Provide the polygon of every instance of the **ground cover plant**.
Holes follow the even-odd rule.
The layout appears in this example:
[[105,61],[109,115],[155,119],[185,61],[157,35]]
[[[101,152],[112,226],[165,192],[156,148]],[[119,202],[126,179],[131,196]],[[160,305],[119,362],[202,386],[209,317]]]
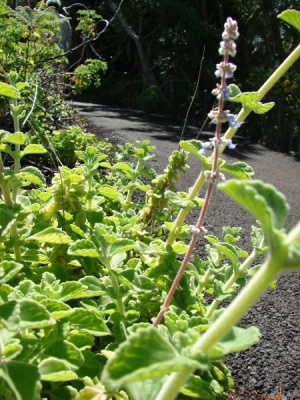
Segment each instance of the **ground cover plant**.
[[[85,148],[75,150],[77,163],[73,166],[61,165],[48,186],[39,168],[31,166],[22,167],[22,159],[29,155],[43,155],[47,150],[39,143],[27,143],[20,124],[26,114],[22,92],[26,85],[15,71],[7,74],[7,82],[0,83],[0,94],[8,98],[15,132],[0,131],[1,240],[0,245],[0,396],[5,399],[159,399],[163,400],[197,398],[208,400],[226,399],[235,386],[223,360],[226,354],[244,350],[259,340],[260,334],[256,326],[244,329],[237,325],[239,319],[282,270],[300,268],[300,224],[287,231],[285,224],[288,208],[285,198],[274,187],[252,179],[254,171],[244,162],[228,163],[220,157],[226,145],[234,151],[233,136],[251,110],[261,115],[272,107],[273,103],[261,103],[262,98],[300,55],[299,45],[257,92],[241,93],[236,85],[227,83],[237,67],[228,60],[236,53],[237,23],[229,17],[226,22],[220,49],[223,60],[217,66],[216,74],[221,80],[214,91],[218,104],[209,115],[216,128],[215,137],[208,143],[195,140],[180,142],[180,148],[172,153],[164,173],[159,175],[147,165],[155,150],[148,141],[120,145],[115,155],[111,156],[111,148],[100,148],[88,142]],[[205,230],[204,219],[215,186],[249,211],[259,223],[251,229],[252,252],[248,253],[239,246],[240,227],[224,227],[222,237],[213,236]],[[197,158],[202,169],[189,193],[176,191],[176,184],[186,170],[189,157]],[[300,13],[289,9],[279,17],[300,31]],[[191,253],[199,234],[205,239],[207,258],[201,259]],[[199,218],[195,225],[187,226],[184,221],[190,208],[199,208]],[[225,108],[227,102],[242,103],[241,112],[236,116]],[[7,155],[14,160],[14,168],[6,168],[5,161]],[[221,129],[224,122],[230,125],[224,135]],[[223,299],[230,305],[222,309]]]

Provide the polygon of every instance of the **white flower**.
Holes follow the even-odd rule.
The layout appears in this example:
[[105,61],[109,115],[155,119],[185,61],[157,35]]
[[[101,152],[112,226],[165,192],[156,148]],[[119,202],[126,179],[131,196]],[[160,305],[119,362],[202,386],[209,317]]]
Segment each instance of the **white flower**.
[[226,63],[222,62],[216,65],[217,70],[215,72],[216,77],[222,77],[225,72],[225,78],[231,78],[233,75],[237,67],[234,64],[230,63]]

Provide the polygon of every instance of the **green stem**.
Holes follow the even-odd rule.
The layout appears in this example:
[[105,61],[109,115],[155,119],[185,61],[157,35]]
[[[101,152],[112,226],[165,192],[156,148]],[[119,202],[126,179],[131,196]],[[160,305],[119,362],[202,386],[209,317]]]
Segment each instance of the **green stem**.
[[120,290],[118,281],[116,277],[113,273],[109,265],[108,267],[108,273],[111,280],[114,291],[116,295],[116,301],[118,312],[123,316],[125,315],[125,311],[122,297],[120,294]]
[[124,208],[126,212],[130,206],[131,198],[132,200],[132,195],[134,191],[134,185],[136,181],[143,163],[141,159],[138,159],[138,161],[135,169],[132,175],[131,181],[132,185],[129,189],[127,195],[126,202],[126,206],[125,204]]
[[[253,250],[252,252],[247,258],[237,271],[234,272],[230,278],[224,285],[222,289],[224,293],[225,292],[230,289],[237,280],[243,273],[252,263],[256,258],[257,254],[256,250]],[[206,318],[210,318],[215,310],[219,305],[221,301],[215,299],[211,304],[207,311],[205,315]]]
[[[283,258],[278,251],[273,256],[268,258],[260,269],[228,307],[220,316],[208,329],[191,348],[191,354],[199,352],[207,355],[211,349],[242,317],[265,290],[274,279],[279,272],[284,262]],[[186,381],[194,370],[192,367],[185,367],[180,372],[171,374],[161,390],[156,400],[174,400],[179,392],[181,387]]]
[[198,287],[195,294],[199,296],[205,286],[206,286],[209,279],[212,273],[212,269],[209,267],[206,271],[201,282],[200,282]]

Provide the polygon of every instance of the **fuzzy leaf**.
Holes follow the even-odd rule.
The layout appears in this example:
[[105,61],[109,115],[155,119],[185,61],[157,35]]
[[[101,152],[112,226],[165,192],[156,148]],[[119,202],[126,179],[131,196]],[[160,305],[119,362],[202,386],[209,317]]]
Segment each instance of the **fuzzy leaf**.
[[242,104],[245,108],[249,108],[250,109],[256,113],[261,114],[265,113],[271,109],[275,104],[274,102],[266,103],[264,104],[258,101],[259,97],[259,93],[257,92],[243,92],[245,93],[241,93],[234,97],[229,98],[233,102],[237,102]]
[[181,148],[187,151],[195,156],[199,159],[200,159],[205,169],[209,169],[210,168],[208,159],[200,153],[200,151],[202,148],[202,146],[201,141],[197,140],[192,140],[188,141],[181,141],[179,144]]
[[1,204],[0,207],[0,236],[2,237],[7,234],[10,229],[12,225],[15,220],[15,216],[11,213],[11,211],[5,204]]
[[60,229],[59,228],[49,227],[27,238],[27,240],[34,240],[40,243],[64,244],[66,244],[72,242],[72,239],[65,233]]
[[228,164],[225,162],[219,166],[218,170],[221,172],[227,173],[238,179],[250,179],[254,176],[254,172],[252,167],[250,167],[247,163],[243,162],[237,162],[232,164]]
[[83,240],[78,240],[70,246],[67,253],[71,255],[85,257],[99,258],[100,254],[96,247],[92,241],[85,239],[81,239]]
[[262,183],[263,182],[257,180],[251,181],[242,181],[230,180],[228,182],[218,185],[220,189],[251,213],[259,222],[269,244],[272,242],[272,235],[275,230],[279,230],[283,228],[286,220],[288,208],[284,195],[279,192],[271,185]]
[[8,97],[14,99],[18,99],[19,97],[17,92],[15,88],[12,86],[6,83],[2,82],[0,82],[0,96],[3,96]]
[[37,367],[28,363],[24,363],[22,362],[9,360],[1,364],[0,371],[0,380],[3,380],[12,392],[14,400],[41,400],[41,395],[40,393],[41,389],[41,385],[39,381],[39,375]]
[[258,328],[253,326],[246,329],[237,327],[234,327],[209,351],[208,356],[211,357],[216,357],[218,358],[227,354],[235,352],[239,352],[247,349],[258,342],[261,336],[260,332]]
[[71,380],[77,379],[78,377],[72,370],[70,364],[66,361],[58,359],[54,357],[50,357],[43,360],[38,366],[39,371],[41,375],[41,380],[51,382],[65,382]]
[[86,332],[98,337],[110,335],[110,332],[105,323],[101,318],[92,311],[80,308],[75,308],[72,314],[68,317],[68,322],[72,325],[73,329]]
[[98,193],[99,194],[105,197],[109,198],[113,200],[118,200],[120,196],[120,192],[118,190],[111,186],[104,186],[104,185],[99,188]]
[[290,10],[286,10],[279,15],[278,18],[279,18],[296,28],[299,32],[300,30],[300,12],[296,10],[288,9]]
[[62,301],[57,300],[53,299],[45,299],[41,301],[41,303],[47,310],[50,314],[51,316],[54,320],[58,320],[69,316],[72,312],[72,310],[67,304]]
[[188,365],[197,367],[197,362],[184,357],[180,356],[172,345],[160,335],[159,331],[151,325],[149,327],[140,329],[135,333],[125,342],[120,345],[116,352],[114,357],[108,361],[104,368],[102,375],[101,380],[107,387],[116,388],[124,385],[130,383],[143,380],[160,378],[172,372],[178,371],[184,366]]
[[43,353],[44,355],[54,357],[65,361],[69,363],[72,369],[76,369],[80,367],[84,362],[84,358],[79,349],[73,344],[65,340],[63,341],[56,341],[44,348]]
[[203,400],[215,400],[215,394],[210,384],[206,381],[202,379],[198,376],[192,375],[187,382],[181,389],[180,392],[189,398],[195,398]]
[[24,266],[24,265],[11,260],[5,260],[0,263],[0,283],[6,283],[19,273]]
[[32,154],[43,154],[47,153],[47,151],[42,145],[38,144],[28,144],[21,153],[21,157],[24,157],[25,155]]
[[33,300],[23,299],[19,302],[20,306],[20,328],[35,329],[40,329],[48,327],[53,326],[55,322],[51,318],[50,314],[43,305]]
[[228,90],[229,88],[230,93],[229,97],[230,99],[235,97],[240,94],[241,94],[241,90],[239,89],[237,85],[233,84],[229,84],[231,85],[228,85]]
[[9,143],[19,145],[23,145],[25,142],[25,137],[23,133],[21,132],[16,132],[7,136],[3,139],[2,140],[3,143]]
[[40,186],[44,184],[45,184],[45,179],[43,175],[40,170],[34,167],[32,167],[28,166],[21,169],[19,173],[15,174],[16,177],[21,179],[29,183],[35,184]]

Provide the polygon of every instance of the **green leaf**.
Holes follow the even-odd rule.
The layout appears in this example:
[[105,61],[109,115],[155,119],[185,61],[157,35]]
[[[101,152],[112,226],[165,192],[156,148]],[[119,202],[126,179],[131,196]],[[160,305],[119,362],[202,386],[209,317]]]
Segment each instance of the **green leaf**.
[[100,317],[90,310],[86,310],[81,308],[74,308],[72,314],[68,317],[68,321],[71,325],[73,329],[89,333],[97,337],[106,336],[111,334],[105,323]]
[[6,260],[5,260],[0,263],[0,283],[5,283],[12,279],[15,276],[21,271],[24,266],[24,265],[21,264],[11,260],[10,261]]
[[208,356],[213,358],[216,357],[218,358],[230,353],[243,351],[247,349],[253,345],[259,342],[261,336],[260,332],[258,328],[253,326],[246,329],[238,327],[234,327],[209,351]]
[[253,215],[259,222],[269,244],[273,242],[272,235],[275,230],[279,230],[283,228],[287,217],[288,207],[284,195],[277,191],[273,186],[257,180],[251,181],[242,181],[230,180],[225,183],[219,184],[219,188]]
[[78,256],[95,258],[99,258],[100,254],[93,242],[89,240],[85,239],[80,239],[70,245],[70,246],[67,253],[70,255]]
[[278,18],[279,18],[296,28],[299,32],[300,30],[300,12],[296,10],[288,9],[290,10],[286,10],[279,15]]
[[53,299],[45,299],[41,301],[41,303],[47,310],[50,314],[52,319],[58,320],[67,317],[73,312],[71,308],[65,303],[62,301],[57,300]]
[[237,85],[233,84],[229,84],[231,85],[228,85],[230,95],[229,96],[230,99],[235,97],[240,94],[241,94],[241,90],[239,89]]
[[35,184],[40,186],[44,184],[45,184],[46,181],[43,174],[42,174],[40,170],[35,167],[31,167],[29,166],[21,169],[15,176],[29,183]]
[[130,399],[133,400],[156,400],[158,394],[162,386],[163,380],[164,379],[160,379],[150,380],[146,379],[146,380],[134,382],[127,384],[126,385],[126,391],[131,395]]
[[47,151],[42,145],[38,144],[28,144],[21,153],[21,158],[25,156],[25,155],[32,154],[43,154],[47,153]]
[[203,400],[215,400],[215,394],[212,388],[208,382],[202,379],[198,376],[192,375],[187,382],[181,389],[180,392],[189,398],[195,398]]
[[72,242],[72,239],[65,233],[60,229],[59,228],[49,227],[27,238],[27,240],[34,240],[40,243],[64,244],[66,244]]
[[250,109],[256,113],[261,114],[265,113],[271,109],[275,104],[274,102],[266,103],[264,104],[258,101],[259,97],[259,93],[257,92],[244,92],[230,98],[230,101],[235,102],[242,103],[242,105],[246,108]]
[[28,363],[26,363],[15,361],[7,361],[2,363],[0,367],[0,380],[4,380],[9,388],[12,392],[15,400],[41,400],[41,395],[40,393],[41,389],[41,385],[39,381],[39,375],[37,367]]
[[17,357],[22,352],[23,348],[24,347],[20,344],[20,340],[18,339],[12,338],[5,341],[4,345],[4,349],[3,356],[7,359],[13,359]]
[[2,139],[2,142],[5,143],[9,143],[19,145],[23,145],[25,142],[25,135],[21,132],[16,132],[14,133],[9,135]]
[[219,166],[218,170],[221,172],[227,173],[233,176],[238,179],[250,179],[254,176],[254,172],[252,167],[250,167],[247,163],[243,162],[237,162],[232,164],[228,164],[225,162]]
[[9,208],[4,204],[0,204],[0,236],[3,236],[7,234],[10,229],[12,225],[15,220],[15,216],[14,216]]
[[72,369],[78,369],[84,362],[84,358],[79,349],[73,344],[65,340],[63,341],[56,341],[52,343],[43,350],[43,354],[63,360],[69,363]]
[[126,384],[143,380],[160,378],[172,372],[178,371],[184,366],[195,366],[196,369],[198,365],[196,361],[180,356],[170,342],[164,339],[155,327],[149,326],[150,327],[140,329],[135,333],[129,337],[127,341],[121,344],[117,350],[114,357],[108,361],[104,368],[102,375],[101,380],[108,388],[117,388]]
[[3,96],[8,97],[14,99],[18,99],[19,97],[17,92],[15,88],[12,86],[6,83],[2,82],[0,82],[0,96]]
[[20,328],[42,329],[54,325],[55,321],[51,319],[50,313],[46,309],[43,305],[33,300],[23,299],[19,302],[20,306]]
[[109,253],[111,257],[117,254],[124,253],[135,248],[136,247],[136,243],[132,240],[128,239],[121,239],[116,242],[111,244]]
[[15,301],[10,301],[0,305],[0,330],[3,326],[5,329],[1,332],[2,340],[6,340],[3,334],[3,332],[8,330],[9,331],[13,333],[11,334],[5,332],[7,338],[14,336],[14,332],[16,332],[19,330],[20,314],[20,309],[19,304]]
[[109,198],[113,200],[118,200],[120,196],[120,192],[118,190],[111,186],[104,186],[104,185],[99,188],[98,193],[99,194],[105,197]]
[[84,296],[87,297],[92,297],[101,296],[101,295],[106,293],[105,287],[104,286],[100,281],[99,279],[93,276],[87,276],[85,277],[80,279],[79,281],[84,287]]
[[70,364],[66,361],[58,359],[54,357],[49,357],[43,360],[38,366],[39,372],[41,375],[41,380],[45,381],[54,382],[65,382],[71,380],[77,379],[78,377],[76,373],[72,371]]

